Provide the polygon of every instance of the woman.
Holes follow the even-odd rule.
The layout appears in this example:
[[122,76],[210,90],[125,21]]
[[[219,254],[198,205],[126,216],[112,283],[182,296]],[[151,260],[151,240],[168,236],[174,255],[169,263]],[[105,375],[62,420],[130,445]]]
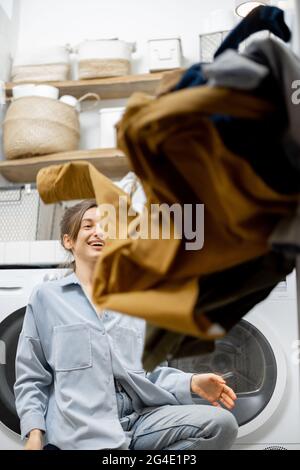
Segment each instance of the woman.
[[[143,320],[112,312],[98,312],[91,299],[92,295],[93,272],[104,245],[96,223],[96,203],[92,200],[86,200],[67,210],[61,224],[61,239],[63,246],[74,256],[74,272],[62,279],[48,282],[36,287],[28,305],[17,351],[15,393],[17,410],[20,417],[22,437],[29,437],[24,448],[30,450],[50,449],[154,449],[229,449],[237,436],[237,424],[232,414],[221,407],[233,408],[236,396],[221,377],[213,374],[189,374],[167,367],[159,367],[152,373],[146,374],[142,368],[141,360],[145,325]],[[211,402],[212,406],[193,405],[192,392]]]

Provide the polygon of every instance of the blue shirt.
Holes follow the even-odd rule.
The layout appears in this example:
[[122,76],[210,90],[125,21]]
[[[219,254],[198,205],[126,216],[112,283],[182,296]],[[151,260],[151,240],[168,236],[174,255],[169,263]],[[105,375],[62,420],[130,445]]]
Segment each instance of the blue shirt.
[[84,292],[74,272],[63,279],[47,282],[36,287],[31,296],[26,312],[17,352],[15,394],[17,411],[20,416],[22,439],[34,428],[45,430],[45,441],[65,450],[127,448],[128,439],[119,421],[114,378],[120,383],[132,399],[133,408],[138,414],[143,408],[167,405],[193,404],[190,386],[191,375],[172,368],[160,367],[151,373],[145,373],[141,361],[145,331],[145,321],[140,319],[109,311],[99,315]]

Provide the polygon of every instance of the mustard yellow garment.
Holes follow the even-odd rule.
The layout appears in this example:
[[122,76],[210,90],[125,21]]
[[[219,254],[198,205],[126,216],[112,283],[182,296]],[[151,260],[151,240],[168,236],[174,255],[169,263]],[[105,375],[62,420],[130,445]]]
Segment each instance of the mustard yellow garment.
[[[96,266],[92,300],[100,307],[120,311],[127,314],[144,318],[151,323],[166,329],[200,337],[204,335],[193,316],[194,308],[198,295],[198,280],[201,276],[223,270],[253,259],[268,252],[267,240],[279,220],[294,209],[298,198],[279,194],[270,189],[254,172],[248,163],[226,149],[209,118],[211,114],[227,114],[231,116],[258,119],[262,119],[275,110],[269,104],[244,93],[223,89],[203,87],[184,90],[154,99],[142,94],[133,95],[118,129],[118,145],[128,156],[134,170],[142,181],[147,197],[147,207],[152,203],[205,203],[205,245],[201,251],[185,251],[185,240],[110,240]],[[119,193],[111,183],[89,164],[79,163],[46,168],[39,172],[37,184],[41,197],[46,202],[95,196],[98,203],[110,201],[116,205]]]

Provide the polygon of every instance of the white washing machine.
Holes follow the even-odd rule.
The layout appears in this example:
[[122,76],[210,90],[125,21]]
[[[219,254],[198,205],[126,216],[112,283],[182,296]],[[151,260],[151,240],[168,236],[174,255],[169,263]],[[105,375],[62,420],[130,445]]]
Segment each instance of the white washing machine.
[[21,330],[27,303],[33,288],[38,284],[67,274],[67,270],[57,268],[58,264],[66,261],[64,253],[57,242],[33,242],[27,243],[21,242],[19,243],[2,243],[0,249],[5,258],[0,261],[0,450],[13,450],[22,449],[23,445],[19,435],[19,421],[16,414],[13,390],[13,385],[15,381],[15,357],[18,339]]
[[[242,450],[277,450],[281,449],[294,450],[300,450],[300,324],[297,303],[297,288],[295,271],[272,292],[268,299],[257,306],[244,319],[250,326],[253,345],[249,350],[250,356],[248,373],[246,365],[245,372],[245,379],[249,381],[244,390],[239,395],[239,405],[236,411],[238,416],[242,421],[235,449]],[[255,412],[259,409],[259,413]]]
[[[300,364],[300,333],[297,301],[296,276],[294,271],[284,282],[279,284],[265,301],[259,304],[232,329],[224,339],[216,342],[216,347],[213,353],[202,356],[171,361],[171,365],[188,372],[207,373],[211,372],[223,375],[226,379],[228,384],[236,391],[238,398],[233,412],[239,424],[239,432],[237,441],[233,449],[237,450],[294,449],[300,450],[300,382],[299,378]],[[208,404],[202,400],[195,399],[197,403]]]

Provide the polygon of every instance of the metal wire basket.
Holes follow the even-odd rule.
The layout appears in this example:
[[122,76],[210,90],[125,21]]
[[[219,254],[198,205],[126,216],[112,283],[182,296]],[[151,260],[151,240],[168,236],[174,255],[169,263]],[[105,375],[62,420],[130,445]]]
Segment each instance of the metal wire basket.
[[0,187],[0,242],[19,241],[54,240],[59,238],[59,227],[60,219],[64,209],[63,203],[47,205],[43,203],[35,186],[28,184],[26,185],[16,185],[5,187]]
[[213,62],[214,56],[215,53],[222,43],[227,35],[229,31],[222,31],[218,32],[200,35],[200,63],[209,63]]

